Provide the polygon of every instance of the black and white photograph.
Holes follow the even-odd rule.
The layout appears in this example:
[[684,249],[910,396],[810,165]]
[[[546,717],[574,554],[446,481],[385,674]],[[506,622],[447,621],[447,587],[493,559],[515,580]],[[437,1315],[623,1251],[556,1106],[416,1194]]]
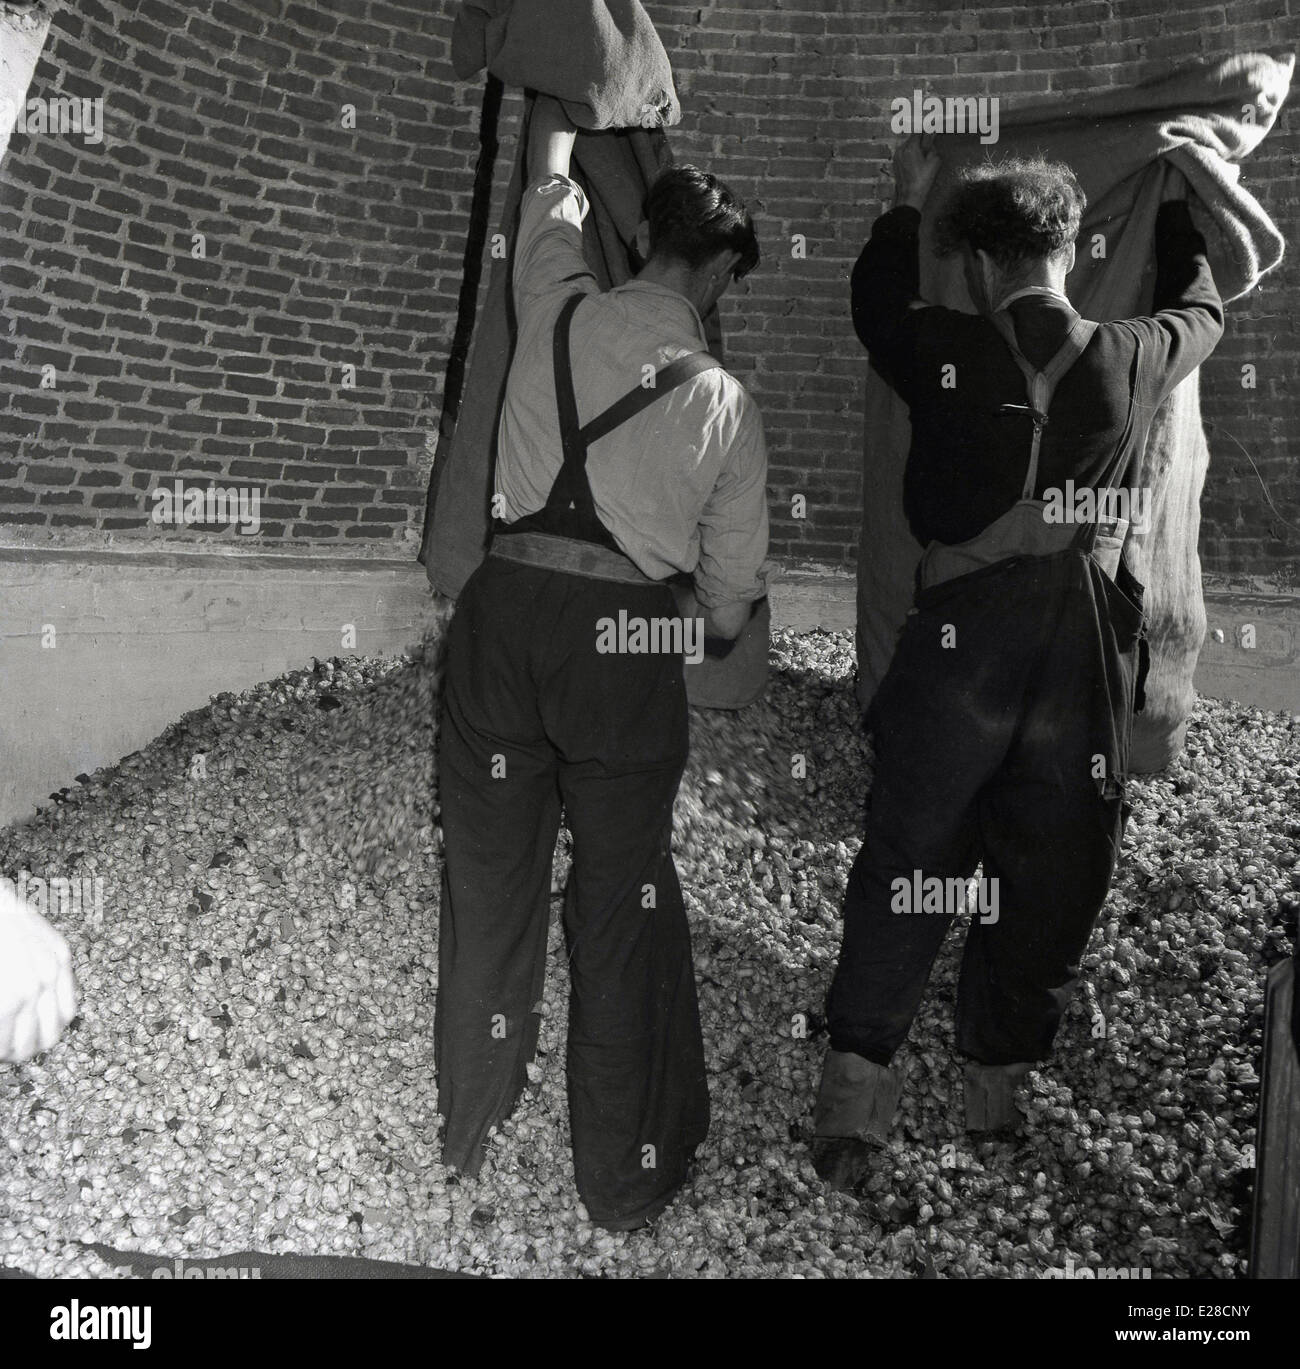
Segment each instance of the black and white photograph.
[[275,1318],[260,1346],[331,1353],[331,1316],[454,1316],[496,1283],[889,1281],[862,1313],[899,1316],[940,1351],[1019,1317],[1068,1322],[1080,1353],[1130,1342],[1295,1346],[1286,1282],[1300,1279],[1300,138],[1293,94],[1300,0],[1073,0],[1052,4],[815,0],[0,0],[0,1321],[37,1354],[74,1340],[172,1355],[248,1343],[240,1317]]

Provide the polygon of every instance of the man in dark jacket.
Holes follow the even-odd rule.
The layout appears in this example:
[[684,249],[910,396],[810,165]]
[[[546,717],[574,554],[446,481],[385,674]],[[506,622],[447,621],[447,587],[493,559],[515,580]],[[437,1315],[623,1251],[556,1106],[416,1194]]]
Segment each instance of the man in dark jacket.
[[977,315],[927,305],[919,297],[919,212],[938,169],[938,156],[913,138],[895,156],[896,206],[879,218],[852,274],[855,329],[875,364],[910,407],[913,439],[905,474],[905,512],[924,553],[917,596],[869,716],[877,759],[867,831],[847,886],[841,956],[828,1001],[829,1046],[815,1117],[814,1161],[823,1177],[840,1187],[856,1184],[891,1123],[900,1089],[891,1058],[906,1037],[946,930],[973,892],[966,881],[984,865],[960,971],[956,1046],[966,1058],[966,1124],[974,1132],[1015,1129],[1014,1091],[1033,1063],[1048,1057],[1092,927],[1107,894],[1122,836],[1129,734],[1141,686],[1142,591],[1121,557],[1128,523],[1142,521],[1146,492],[1129,488],[1153,415],[1164,398],[1210,354],[1222,333],[1223,313],[1199,234],[1182,199],[1163,203],[1157,219],[1157,274],[1153,315],[1098,325],[1081,319],[1064,292],[1085,199],[1069,168],[1043,161],[1008,161],[966,171],[936,225],[936,251],[960,254]]
[[[688,723],[682,657],[699,654],[708,638],[735,639],[766,592],[766,451],[760,414],[742,386],[706,354],[702,317],[759,259],[755,231],[746,207],[716,178],[690,167],[671,168],[651,187],[637,245],[645,264],[633,281],[602,293],[583,259],[582,234],[587,198],[568,174],[574,130],[557,101],[540,97],[531,113],[529,167],[512,272],[519,335],[501,412],[492,551],[464,588],[449,635],[438,765],[445,852],[436,1041],[444,1161],[477,1173],[489,1130],[511,1113],[537,1044],[548,926],[551,865],[562,804],[575,847],[564,916],[571,982],[567,1062],[572,1139],[577,1187],[594,1222],[614,1230],[644,1225],[671,1201],[708,1126],[708,1095],[686,916],[670,849],[674,800],[687,755]],[[690,573],[703,617],[681,619],[667,580]]]

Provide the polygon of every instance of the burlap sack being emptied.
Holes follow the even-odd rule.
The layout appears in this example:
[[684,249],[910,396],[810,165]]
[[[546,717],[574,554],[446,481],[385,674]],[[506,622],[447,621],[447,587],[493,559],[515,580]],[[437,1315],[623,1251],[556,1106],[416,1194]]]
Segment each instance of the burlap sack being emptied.
[[[977,135],[938,135],[934,143],[944,162],[922,217],[921,293],[931,303],[974,313],[958,262],[936,259],[929,249],[933,221],[961,166],[994,155],[1041,155],[1070,164],[1089,198],[1079,242],[1103,234],[1108,250],[1103,259],[1081,249],[1066,286],[1071,300],[1085,317],[1102,322],[1151,312],[1153,223],[1173,167],[1186,179],[1196,224],[1205,233],[1216,284],[1225,303],[1244,295],[1283,258],[1283,239],[1263,208],[1240,183],[1240,161],[1251,154],[1272,126],[1289,88],[1295,59],[1250,52],[1224,61],[1192,63],[1159,80],[1026,110],[1003,110],[997,148],[981,145]],[[1149,531],[1131,535],[1126,557],[1146,592],[1151,660],[1144,712],[1135,719],[1130,767],[1138,773],[1160,770],[1180,753],[1194,697],[1192,676],[1206,630],[1197,545],[1201,494],[1210,457],[1200,417],[1198,375],[1180,384],[1155,416],[1141,469],[1132,484],[1152,489],[1153,511]],[[914,570],[922,552],[902,514],[902,479],[912,433],[905,405],[874,370],[867,368],[863,523],[858,568],[858,700],[865,711],[886,672],[913,596]]]

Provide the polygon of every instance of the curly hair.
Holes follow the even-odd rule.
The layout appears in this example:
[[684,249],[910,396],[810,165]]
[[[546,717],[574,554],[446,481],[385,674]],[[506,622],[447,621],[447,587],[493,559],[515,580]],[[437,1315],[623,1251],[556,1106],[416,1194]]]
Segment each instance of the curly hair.
[[1006,158],[961,170],[957,185],[936,222],[934,232],[934,250],[938,256],[948,256],[965,246],[986,251],[1004,272],[1012,273],[1027,262],[1051,256],[1076,241],[1087,199],[1069,166],[1041,158]]
[[741,258],[731,274],[737,281],[754,269],[759,260],[759,248],[753,220],[745,204],[718,178],[693,166],[669,167],[656,178],[645,199],[644,216],[648,223],[651,256],[668,257],[696,268],[726,249],[740,253]]

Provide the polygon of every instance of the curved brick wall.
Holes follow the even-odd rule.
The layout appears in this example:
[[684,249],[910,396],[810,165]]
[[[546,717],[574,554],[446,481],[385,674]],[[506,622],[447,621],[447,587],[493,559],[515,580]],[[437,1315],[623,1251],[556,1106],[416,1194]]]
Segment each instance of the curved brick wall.
[[[200,531],[151,525],[150,485],[194,476],[255,484],[262,492],[260,545],[279,538],[392,544],[410,527],[423,500],[421,462],[455,302],[471,114],[446,79],[449,25],[424,4],[380,4],[364,22],[358,4],[290,5],[243,0],[195,8],[162,0],[117,5],[88,0],[58,12],[30,93],[105,96],[105,137],[100,145],[15,133],[0,175],[0,248],[5,311],[13,321],[0,375],[7,397],[0,518],[35,526],[205,541]],[[56,389],[39,390],[41,366],[56,367]],[[355,132],[340,127],[345,103],[357,107]],[[195,233],[205,235],[206,259],[191,256]],[[355,388],[344,388],[344,365],[355,366]]]
[[[197,11],[165,0],[85,1],[58,12],[30,93],[106,96],[104,143],[15,134],[0,174],[0,424],[0,535],[66,541],[105,537],[233,541],[239,534],[151,524],[149,489],[178,476],[258,485],[263,501],[260,546],[324,542],[407,554],[416,537],[455,306],[474,152],[479,88],[454,82],[447,57],[454,3],[228,0]],[[1154,0],[969,8],[912,3],[650,4],[674,63],[686,118],[672,136],[677,157],[709,165],[747,194],[760,214],[767,263],[725,303],[730,363],[763,404],[771,449],[775,551],[801,560],[852,562],[860,487],[861,352],[847,322],[846,275],[888,185],[888,100],[919,85],[936,94],[989,94],[1017,102],[1160,74],[1187,57],[1296,46],[1300,0],[1165,4]],[[1294,574],[1300,566],[1300,415],[1293,378],[1300,373],[1300,258],[1294,254],[1254,297],[1231,310],[1227,339],[1202,375],[1203,402],[1214,458],[1204,503],[1203,555],[1210,570]],[[1244,176],[1291,242],[1296,243],[1300,144],[1289,108]],[[503,110],[502,175],[510,159],[517,96]],[[808,497],[808,520],[787,517],[794,492]],[[1242,363],[1259,367],[1258,390],[1240,389]],[[344,103],[357,106],[356,131],[339,127]],[[806,236],[807,259],[790,257],[792,234]],[[206,235],[207,259],[190,256],[193,233]],[[44,365],[54,366],[54,388],[40,388]],[[343,366],[356,367],[355,389],[343,386]]]

